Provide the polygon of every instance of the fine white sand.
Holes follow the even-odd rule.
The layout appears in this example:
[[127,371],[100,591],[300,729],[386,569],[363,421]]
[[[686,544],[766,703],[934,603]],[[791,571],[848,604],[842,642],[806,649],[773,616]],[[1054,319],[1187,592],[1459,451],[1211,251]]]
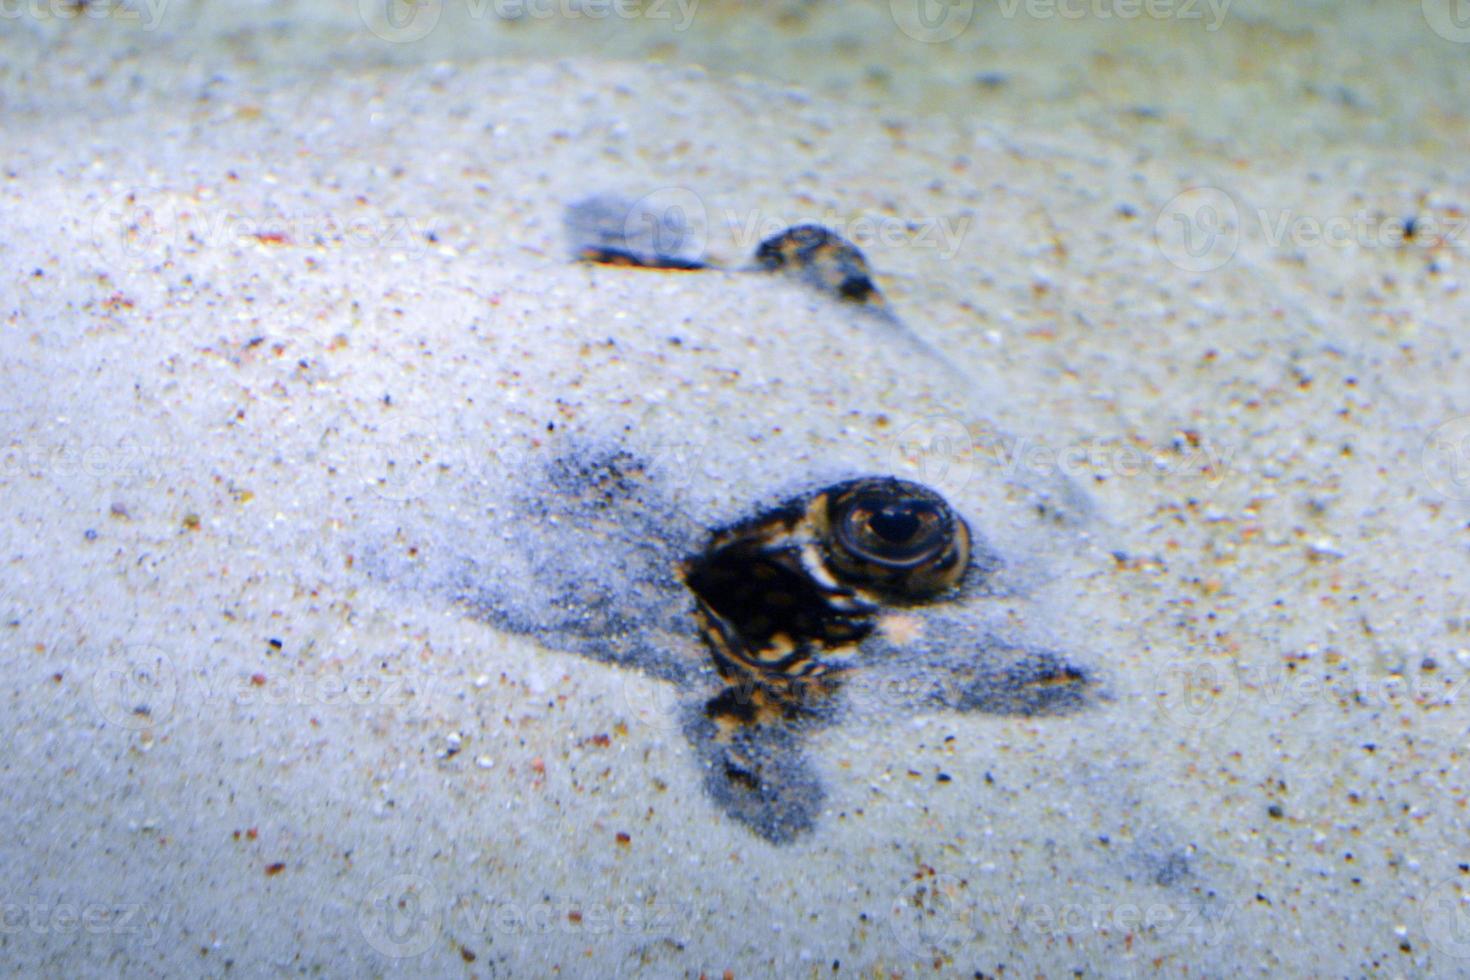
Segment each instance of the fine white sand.
[[[1299,155],[1259,130],[1226,148],[1158,120],[1104,126],[981,121],[895,99],[890,113],[753,79],[592,59],[415,63],[344,44],[346,69],[291,59],[343,23],[304,15],[277,31],[225,32],[182,67],[100,43],[90,78],[85,36],[22,21],[52,52],[10,62],[0,213],[0,316],[4,317],[0,630],[6,677],[0,960],[19,973],[619,975],[1454,973],[1466,963],[1464,730],[1466,509],[1461,204],[1467,185],[1437,155],[1326,137]],[[922,712],[881,696],[809,741],[827,800],[812,832],[778,847],[728,817],[702,788],[698,756],[680,731],[678,685],[494,629],[452,601],[456,569],[495,569],[516,528],[515,492],[538,458],[589,443],[634,450],[691,526],[712,526],[791,491],[859,472],[897,472],[936,483],[1006,560],[1006,591],[954,613],[961,623],[1057,651],[1097,680],[1087,708],[1058,718]],[[739,267],[768,228],[819,220],[860,239],[911,339],[784,282],[731,271],[676,275],[568,263],[562,208],[590,191],[659,196],[692,215],[712,258]],[[597,588],[616,594],[623,555],[613,546],[587,564]],[[534,605],[538,579],[508,576],[502,587]],[[188,24],[157,42],[178,51]]]

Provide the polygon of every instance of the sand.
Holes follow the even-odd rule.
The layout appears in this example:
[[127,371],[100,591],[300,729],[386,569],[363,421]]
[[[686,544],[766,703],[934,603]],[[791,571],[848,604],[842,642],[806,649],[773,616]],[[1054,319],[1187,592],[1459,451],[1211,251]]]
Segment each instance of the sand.
[[[882,22],[867,6],[836,26],[823,14],[712,7],[671,40],[660,25],[577,25],[553,43],[552,23],[441,25],[420,41],[382,42],[351,9],[168,7],[155,26],[24,14],[6,37],[0,303],[4,319],[0,646],[7,667],[0,961],[23,974],[843,975],[1456,973],[1467,957],[1462,691],[1470,670],[1463,597],[1466,514],[1461,179],[1445,58],[1456,51],[1415,8],[1378,25],[1384,59],[1412,62],[1418,82],[1332,97],[1364,22],[1289,23],[1235,10],[1211,36],[1143,46],[1161,61],[1209,53],[1198,76],[1133,113],[1146,80],[1112,59],[1069,90],[1064,54],[1123,28],[1083,21],[1084,40],[1034,16],[1014,35],[970,31],[926,57],[866,40],[818,58],[814,40]],[[1000,635],[1058,653],[1096,681],[1082,711],[1039,717],[920,710],[872,685],[806,747],[826,795],[810,833],[773,845],[719,807],[679,721],[690,695],[675,683],[490,623],[460,602],[467,567],[527,609],[544,600],[544,579],[515,565],[519,497],[544,459],[614,447],[638,453],[680,533],[693,534],[794,490],[868,471],[934,481],[1004,558],[1006,590],[945,612],[956,637]],[[738,270],[765,229],[816,219],[861,240],[908,337],[787,282],[730,270],[677,275],[569,263],[562,209],[592,191],[654,197],[693,215],[705,255]],[[601,594],[623,596],[627,541],[594,526],[577,559]],[[1288,70],[1245,58],[1262,36],[1295,38]],[[987,44],[1012,80],[945,84],[982,61]],[[766,38],[776,53],[766,79],[732,73]],[[705,61],[707,68],[592,57],[602,35],[615,55]],[[1290,75],[1270,118],[1245,110]],[[925,453],[936,434],[978,444]],[[1231,62],[1244,80],[1214,96]],[[700,655],[684,634],[669,656]]]

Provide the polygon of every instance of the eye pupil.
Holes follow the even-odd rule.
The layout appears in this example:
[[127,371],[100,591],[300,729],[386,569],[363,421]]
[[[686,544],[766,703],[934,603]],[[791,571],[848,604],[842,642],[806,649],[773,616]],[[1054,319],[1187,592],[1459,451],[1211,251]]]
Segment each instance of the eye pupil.
[[869,588],[890,599],[915,600],[936,594],[956,584],[970,565],[970,534],[967,525],[936,492],[924,486],[894,478],[873,477],[852,481],[826,491],[823,552],[828,569],[841,584]]
[[883,508],[872,515],[868,522],[870,528],[877,536],[890,543],[899,544],[911,540],[920,529],[920,520],[911,509],[904,507],[890,507]]

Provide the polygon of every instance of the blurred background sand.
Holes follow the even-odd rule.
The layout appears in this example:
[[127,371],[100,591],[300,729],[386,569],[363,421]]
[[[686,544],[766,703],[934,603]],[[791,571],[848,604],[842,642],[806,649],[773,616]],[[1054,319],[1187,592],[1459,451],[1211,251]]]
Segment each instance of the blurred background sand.
[[[0,638],[7,671],[0,958],[17,973],[86,974],[845,975],[1456,973],[1467,962],[1464,716],[1467,441],[1463,324],[1465,43],[1450,5],[1241,4],[1124,18],[1125,5],[1047,5],[713,4],[595,18],[561,6],[169,3],[155,8],[5,6],[0,30],[4,498]],[[582,192],[692,189],[722,261],[748,255],[750,219],[902,228],[867,251],[904,318],[975,382],[956,396],[1047,453],[1069,451],[1096,512],[1069,540],[1034,547],[1054,578],[1032,624],[1104,676],[1112,700],[1065,720],[929,716],[829,731],[815,751],[833,797],[814,835],[788,848],[765,845],[710,806],[672,717],[669,686],[497,633],[442,602],[372,580],[350,561],[365,545],[464,505],[478,468],[540,438],[546,422],[642,420],[658,445],[700,445],[701,355],[661,352],[670,324],[692,350],[721,351],[777,394],[723,432],[790,431],[689,476],[691,509],[734,514],[787,470],[895,459],[872,415],[923,416],[871,373],[813,382],[770,338],[830,329],[816,306],[732,278],[593,275],[564,261],[560,209]],[[951,249],[922,244],[924,227],[956,229]],[[967,512],[987,505],[979,482],[956,490]],[[854,417],[834,428],[822,399]]]

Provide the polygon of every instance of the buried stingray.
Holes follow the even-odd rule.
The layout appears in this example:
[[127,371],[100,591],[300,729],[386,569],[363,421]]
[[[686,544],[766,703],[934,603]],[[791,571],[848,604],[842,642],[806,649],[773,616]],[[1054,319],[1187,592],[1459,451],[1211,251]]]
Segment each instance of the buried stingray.
[[1055,653],[979,631],[961,615],[946,615],[945,608],[982,600],[1000,560],[940,495],[921,485],[889,477],[859,477],[794,495],[748,517],[711,530],[699,526],[667,498],[646,462],[625,449],[574,445],[522,479],[505,512],[515,526],[509,553],[464,560],[442,585],[478,618],[549,646],[657,676],[681,688],[680,726],[704,768],[704,785],[721,809],[770,842],[787,843],[813,828],[827,794],[808,760],[804,743],[811,733],[855,715],[943,710],[1021,715],[1065,714],[1085,707],[1096,694],[1087,671]]
[[[681,522],[670,508],[652,503],[659,492],[635,457],[617,454],[553,466],[560,493],[539,498],[606,510],[626,503],[650,521],[625,520],[622,527],[635,529],[627,554],[641,550],[650,560],[638,572],[665,591],[683,586],[681,600],[621,620],[625,624],[663,622],[665,634],[697,625],[704,649],[698,665],[668,663],[668,641],[646,643],[646,631],[634,625],[632,645],[620,647],[601,629],[563,633],[562,642],[619,663],[630,661],[703,693],[690,699],[682,726],[705,767],[705,786],[725,811],[771,842],[787,842],[811,828],[826,796],[803,751],[806,734],[832,723],[850,706],[851,679],[879,680],[891,706],[903,711],[947,709],[1025,715],[1075,711],[1087,703],[1092,683],[1083,670],[1050,652],[1003,640],[938,614],[946,602],[981,593],[1001,561],[938,492],[912,481],[869,475],[806,491],[722,527],[668,533]],[[569,207],[565,222],[574,258],[594,264],[682,272],[710,269],[681,210],[595,195]],[[859,248],[823,226],[796,225],[759,243],[749,271],[787,275],[872,319],[953,375],[953,365],[892,314]],[[470,601],[493,621],[515,628],[505,608],[481,591]],[[555,524],[581,528],[588,514],[566,513]],[[573,472],[581,475],[580,486],[566,486]],[[668,605],[685,610],[670,622]]]
[[[1063,715],[1086,707],[1098,698],[1091,672],[1017,626],[1015,603],[1027,579],[1014,560],[1014,536],[1045,536],[1086,512],[1085,499],[1024,475],[974,473],[963,502],[938,489],[890,475],[851,435],[860,416],[850,410],[827,411],[819,387],[741,381],[744,360],[771,356],[748,342],[665,342],[659,315],[548,332],[525,352],[550,364],[559,361],[555,344],[574,346],[579,370],[633,371],[652,382],[671,356],[685,359],[692,375],[709,356],[718,385],[671,385],[664,397],[684,400],[680,417],[702,420],[703,431],[678,430],[681,441],[713,444],[717,467],[739,465],[752,489],[744,506],[687,499],[675,479],[694,479],[700,466],[671,466],[635,423],[636,391],[594,401],[603,422],[578,431],[547,424],[522,456],[506,446],[494,446],[498,464],[473,463],[426,510],[406,506],[395,511],[393,541],[363,548],[364,569],[385,580],[454,599],[479,620],[570,652],[670,681],[680,691],[679,724],[703,770],[703,784],[718,807],[773,843],[789,843],[814,827],[828,794],[806,751],[811,734],[852,719],[888,720],[925,711]],[[845,331],[791,329],[773,367],[770,360],[751,361],[749,375],[767,379],[786,365],[821,363],[835,373],[852,364],[852,404],[891,410],[973,403],[975,386],[954,384],[956,371],[938,372],[923,345],[883,305],[860,251],[827,230],[802,225],[765,242],[757,252],[757,268],[788,272],[832,300],[833,311],[881,315],[873,339],[890,343],[850,344]],[[704,268],[703,262],[626,234],[629,214],[599,198],[574,207],[567,219],[579,259],[655,271]],[[821,462],[801,461],[772,434],[818,420],[820,430],[845,434]],[[720,428],[775,414],[738,442],[760,435],[761,458],[744,458]],[[825,311],[782,310],[791,324],[829,322]],[[489,424],[460,408],[454,421],[480,431]]]

